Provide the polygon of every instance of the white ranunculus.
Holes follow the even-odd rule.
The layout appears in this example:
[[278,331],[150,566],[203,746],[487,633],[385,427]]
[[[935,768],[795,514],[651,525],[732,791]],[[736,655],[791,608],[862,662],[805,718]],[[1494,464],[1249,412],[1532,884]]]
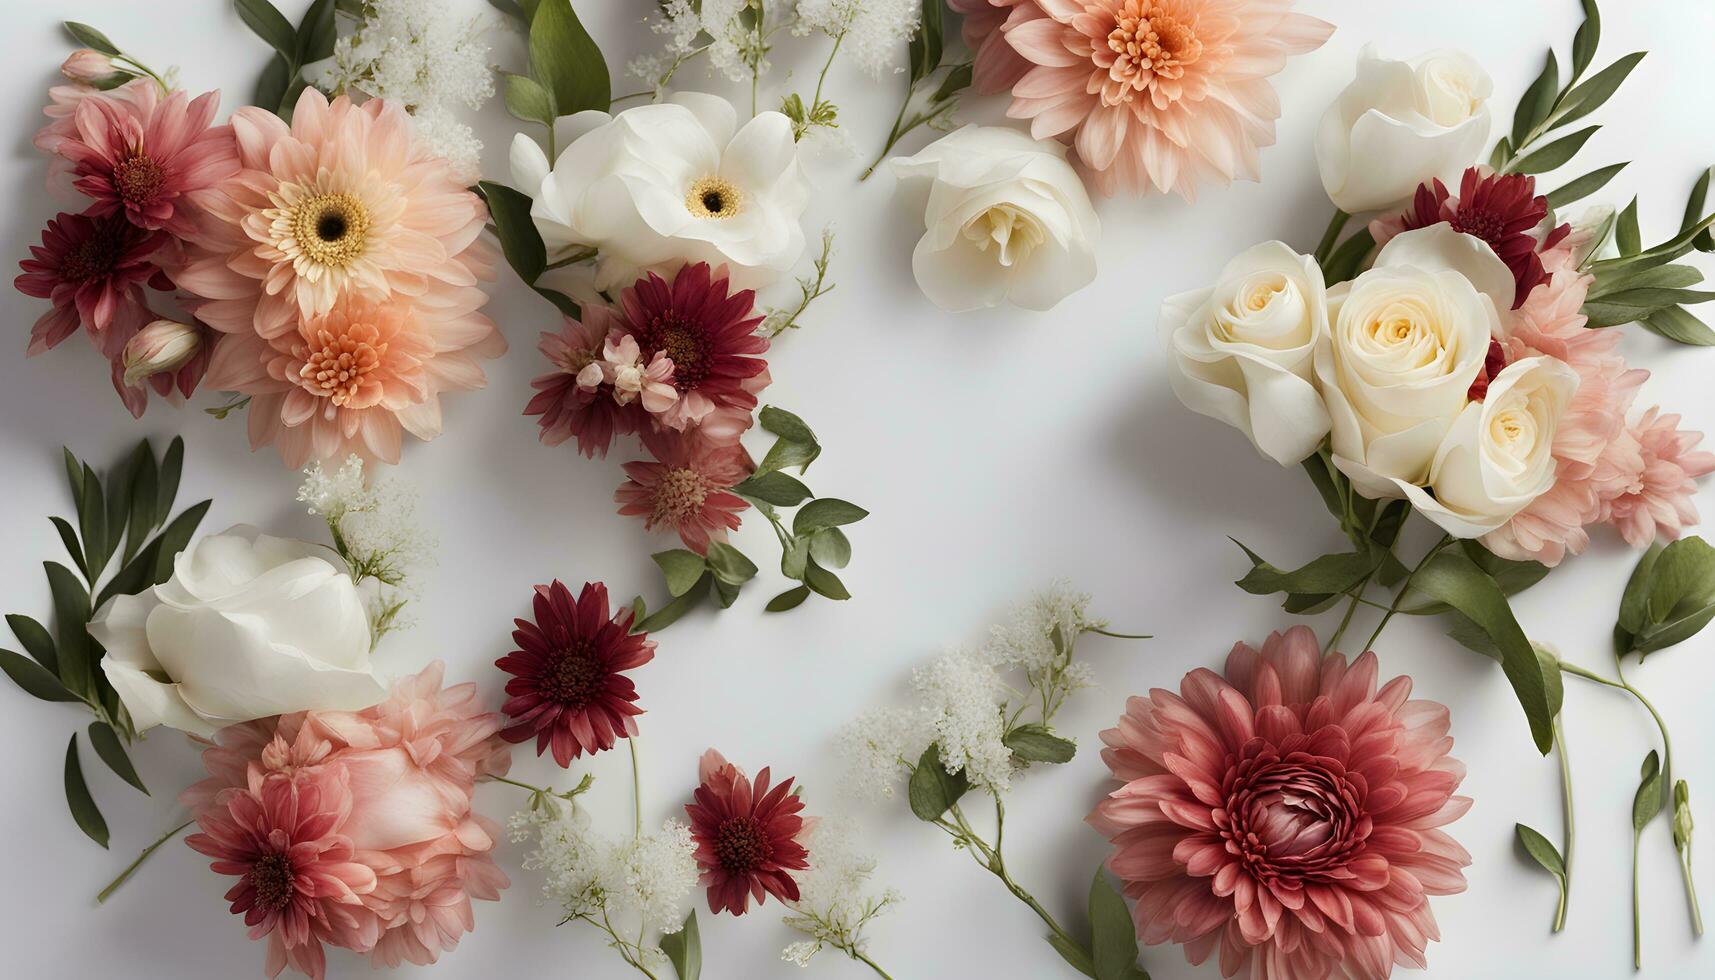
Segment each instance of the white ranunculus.
[[1314,351],[1328,330],[1327,298],[1321,268],[1309,257],[1300,255],[1279,241],[1258,244],[1228,262],[1213,287],[1174,295],[1163,303],[1158,329],[1170,355],[1169,376],[1174,391],[1187,407],[1240,429],[1264,455],[1283,465],[1295,465],[1315,451],[1330,429],[1329,416],[1312,381]]
[[1509,309],[1514,285],[1509,270],[1485,243],[1442,224],[1399,234],[1380,250],[1372,270],[1329,291],[1330,330],[1315,354],[1316,378],[1330,416],[1333,460],[1361,494],[1373,498],[1405,497],[1407,486],[1424,486],[1446,433],[1468,403],[1468,391],[1484,364],[1490,341],[1500,330],[1500,311]]
[[371,632],[363,598],[339,555],[322,545],[264,535],[252,528],[240,527],[196,541],[176,557],[170,580],[140,594],[115,596],[93,619],[88,630],[106,649],[102,667],[139,729],[165,725],[205,737],[230,724],[299,710],[358,710],[381,701],[388,691],[370,665]]
[[1349,213],[1393,209],[1406,203],[1419,185],[1437,178],[1456,188],[1459,175],[1476,161],[1487,141],[1491,123],[1487,100],[1493,90],[1490,78],[1471,57],[1455,51],[1434,51],[1409,61],[1381,58],[1367,45],[1359,55],[1356,77],[1323,116],[1315,137],[1315,150],[1323,184],[1334,205]]
[[1404,489],[1414,508],[1457,538],[1476,538],[1502,525],[1555,483],[1555,464],[1551,451],[1558,425],[1578,385],[1578,374],[1564,362],[1548,357],[1531,357],[1507,365],[1490,383],[1483,400],[1468,403],[1452,425],[1435,456],[1428,479],[1428,491],[1410,485]]
[[553,260],[587,246],[599,250],[596,288],[624,287],[647,271],[670,274],[687,261],[727,265],[734,288],[759,288],[777,280],[797,263],[806,245],[800,220],[809,198],[790,122],[781,112],[762,112],[739,128],[733,106],[722,98],[698,93],[679,93],[670,102],[638,106],[613,115],[597,111],[581,112],[564,121],[573,137],[552,165],[534,139],[519,133],[510,149],[514,183],[534,200],[531,214]]
[[901,178],[930,180],[924,232],[913,253],[913,272],[922,291],[936,306],[955,312],[996,306],[1004,301],[1031,310],[1046,310],[1092,281],[1096,273],[1095,251],[1101,228],[1081,179],[1065,159],[1066,147],[1055,141],[1039,141],[1015,129],[969,125],[943,137],[913,156],[892,160],[893,171]]

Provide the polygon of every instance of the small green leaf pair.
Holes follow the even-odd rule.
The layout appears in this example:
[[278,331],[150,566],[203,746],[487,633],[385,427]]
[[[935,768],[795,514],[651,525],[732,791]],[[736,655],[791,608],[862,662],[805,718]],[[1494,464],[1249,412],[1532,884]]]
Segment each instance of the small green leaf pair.
[[275,50],[275,54],[264,70],[257,84],[254,99],[255,104],[274,112],[289,121],[298,97],[308,85],[301,75],[304,66],[332,56],[337,36],[335,0],[313,0],[297,28],[268,0],[234,0],[234,6],[244,23]]
[[1624,590],[1614,634],[1615,652],[1622,656],[1636,651],[1641,657],[1690,639],[1715,619],[1715,550],[1699,537],[1687,537],[1671,543],[1652,547],[1639,561]]

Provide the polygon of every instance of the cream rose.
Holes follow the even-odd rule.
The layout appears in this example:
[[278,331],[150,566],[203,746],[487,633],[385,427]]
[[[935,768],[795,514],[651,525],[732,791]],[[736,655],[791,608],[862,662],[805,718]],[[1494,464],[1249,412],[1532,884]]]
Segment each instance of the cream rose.
[[1315,137],[1315,150],[1323,185],[1333,203],[1347,213],[1392,209],[1405,204],[1419,184],[1438,177],[1453,187],[1462,171],[1475,162],[1487,142],[1491,123],[1488,102],[1493,82],[1473,59],[1456,51],[1434,51],[1407,62],[1380,57],[1367,45],[1359,55],[1356,77],[1323,116]]
[[1328,413],[1312,382],[1314,351],[1327,332],[1328,311],[1322,271],[1312,259],[1275,240],[1254,246],[1226,264],[1214,286],[1169,297],[1163,304],[1158,329],[1170,356],[1169,376],[1174,392],[1187,407],[1240,429],[1261,453],[1282,465],[1294,465],[1314,452],[1331,428]]
[[205,738],[226,725],[288,712],[312,709],[357,710],[381,701],[388,690],[370,666],[371,632],[364,601],[339,555],[324,546],[261,534],[251,528],[240,527],[196,541],[176,557],[171,579],[137,596],[118,595],[89,624],[89,633],[107,649],[102,668],[140,730],[164,724]]
[[1513,285],[1507,268],[1484,242],[1440,224],[1398,235],[1382,248],[1371,270],[1329,291],[1330,331],[1315,353],[1316,378],[1330,416],[1333,461],[1362,494],[1374,498],[1405,496],[1407,487],[1425,484],[1444,437],[1469,400],[1468,391],[1483,366],[1491,338],[1500,333],[1500,311],[1509,308]]
[[1555,483],[1555,461],[1551,452],[1558,426],[1578,385],[1577,373],[1563,362],[1547,357],[1530,357],[1506,366],[1490,383],[1484,400],[1469,402],[1451,426],[1433,461],[1425,490],[1411,485],[1403,488],[1414,508],[1457,538],[1478,537],[1502,525]]
[[892,161],[892,169],[902,179],[928,179],[930,187],[925,215],[926,231],[913,252],[913,272],[922,291],[936,306],[955,312],[996,306],[1004,301],[1031,310],[1046,310],[1093,281],[1096,273],[1095,251],[1101,228],[1081,179],[1065,159],[1066,147],[1058,142],[1038,140],[1011,128],[969,126],[943,137],[913,156]]

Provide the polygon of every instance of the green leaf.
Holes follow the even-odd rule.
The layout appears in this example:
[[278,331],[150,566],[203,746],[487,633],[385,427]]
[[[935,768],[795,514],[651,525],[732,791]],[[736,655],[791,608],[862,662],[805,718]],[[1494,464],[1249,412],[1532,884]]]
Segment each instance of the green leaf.
[[86,581],[91,581],[94,577],[90,570],[83,554],[83,550],[76,532],[67,521],[62,518],[56,516],[48,518],[55,527],[61,540],[62,544],[77,567],[83,575]]
[[800,581],[804,579],[806,566],[810,557],[810,545],[806,539],[794,537],[783,550],[781,561],[781,572],[786,577]]
[[[1500,558],[1471,538],[1460,542],[1460,549],[1499,586],[1502,592],[1509,597],[1525,590],[1541,581],[1550,571],[1549,567],[1534,561],[1517,561]],[[1412,615],[1438,615],[1450,609],[1444,602],[1404,604],[1400,611]]]
[[256,105],[277,113],[280,107],[286,103],[289,88],[293,85],[294,70],[283,55],[276,55],[272,57],[259,76],[253,99]]
[[1640,51],[1626,55],[1573,88],[1562,102],[1561,113],[1555,122],[1557,126],[1566,124],[1588,115],[1607,101],[1647,53]]
[[858,506],[837,498],[825,497],[812,500],[804,505],[795,515],[793,527],[794,535],[806,536],[822,529],[847,525],[861,521],[870,512]]
[[1344,592],[1356,585],[1376,567],[1377,557],[1372,553],[1340,553],[1321,556],[1296,569],[1284,571],[1267,562],[1243,544],[1234,540],[1253,563],[1252,570],[1234,584],[1253,596],[1283,593],[1332,595]]
[[105,515],[104,524],[111,549],[116,550],[123,539],[131,508],[132,485],[137,465],[137,457],[135,451],[109,473],[105,485]]
[[1561,208],[1580,200],[1599,190],[1609,182],[1613,177],[1627,166],[1629,162],[1624,162],[1597,169],[1571,181],[1547,194],[1547,201],[1551,208]]
[[526,284],[533,284],[545,270],[547,262],[545,246],[530,215],[532,201],[528,196],[503,184],[490,181],[480,181],[478,186],[488,204],[503,251],[509,264]]
[[297,31],[297,42],[294,58],[299,67],[333,56],[337,33],[335,0],[315,0],[306,11]]
[[919,30],[911,38],[908,46],[909,80],[912,85],[926,77],[939,66],[943,51],[945,0],[922,0]]
[[1559,92],[1558,64],[1552,49],[1547,55],[1545,64],[1541,72],[1521,97],[1515,111],[1510,138],[1512,146],[1523,146],[1531,132],[1548,118]]
[[819,446],[780,438],[773,444],[756,469],[756,473],[763,475],[796,466],[802,474],[820,453]]
[[1067,763],[1075,756],[1077,747],[1071,740],[1056,735],[1044,725],[1032,723],[1018,726],[1005,733],[1002,741],[1019,758],[1025,761],[1059,764]]
[[121,50],[102,32],[86,24],[66,20],[62,25],[72,38],[84,46],[110,56],[122,54]]
[[705,574],[709,565],[703,557],[686,549],[676,549],[653,554],[652,558],[663,572],[669,593],[676,598],[689,592]]
[[37,620],[22,614],[8,614],[5,618],[8,625],[23,647],[43,668],[57,675],[58,671],[58,659],[53,639],[47,630]]
[[1671,341],[1692,346],[1715,346],[1715,331],[1696,316],[1678,306],[1673,306],[1655,311],[1637,322],[1648,330]]
[[1535,650],[1519,626],[1501,589],[1477,564],[1460,552],[1443,550],[1421,567],[1413,577],[1411,587],[1450,606],[1474,622],[1494,641],[1500,652],[1502,667],[1524,711],[1538,750],[1546,754],[1552,746],[1552,717],[1544,679]]
[[708,574],[703,576],[683,595],[673,599],[634,627],[633,632],[651,632],[663,629],[675,622],[707,596],[713,581],[713,574]]
[[146,795],[149,793],[130,760],[125,748],[114,729],[105,721],[95,721],[88,728],[89,739],[97,754],[115,774]]
[[[1632,634],[1639,633],[1646,627],[1647,621],[1651,579],[1654,567],[1666,545],[1658,541],[1643,554],[1635,566],[1623,591],[1618,617],[1618,625]],[[1629,649],[1618,652],[1626,653]]]
[[1326,285],[1330,287],[1353,278],[1365,258],[1375,246],[1374,238],[1366,227],[1348,238],[1338,246],[1324,265],[1324,274]]
[[94,801],[84,780],[77,749],[77,738],[75,732],[68,743],[64,769],[65,790],[69,808],[76,823],[87,836],[104,848],[108,847],[109,833],[106,823]]
[[852,551],[850,542],[846,535],[837,526],[820,530],[809,538],[809,555],[822,567],[830,569],[841,569],[847,567],[851,559]]
[[680,980],[698,980],[702,967],[702,956],[699,930],[695,910],[692,910],[678,932],[662,935],[659,946],[668,957]]
[[949,773],[943,763],[937,743],[931,743],[923,752],[908,782],[908,800],[911,810],[919,819],[930,822],[937,820],[969,790],[969,782],[964,772]]
[[82,486],[82,479],[83,467],[80,461],[70,452],[69,448],[62,447],[63,460],[67,473],[68,482],[74,503],[81,500],[83,491]]
[[1628,204],[1621,212],[1617,221],[1615,232],[1615,243],[1622,257],[1639,253],[1642,248],[1637,209],[1638,199],[1634,196]]
[[285,16],[267,0],[234,0],[234,5],[240,18],[253,32],[276,50],[281,56],[289,61],[295,57],[297,49],[297,33]]
[[527,11],[514,0],[488,0],[490,6],[516,21],[521,28],[527,31],[530,26],[532,6],[531,11]]
[[1518,840],[1528,854],[1546,871],[1558,878],[1564,878],[1566,872],[1563,858],[1557,848],[1539,832],[1521,823],[1517,823],[1514,828]]
[[91,611],[88,593],[70,570],[55,562],[44,562],[44,568],[48,578],[55,608],[59,675],[66,687],[73,692],[87,697],[94,692],[95,655],[93,642],[86,630]]
[[1630,307],[1640,311],[1654,310],[1688,303],[1695,304],[1715,299],[1715,291],[1654,287],[1620,289],[1601,298],[1601,304]]
[[972,63],[963,63],[953,67],[945,74],[941,83],[931,97],[931,104],[947,102],[960,92],[970,87],[973,81],[974,69]]
[[0,648],[0,668],[17,686],[38,699],[53,702],[75,702],[83,700],[68,690],[53,673],[35,661],[9,650]]
[[798,415],[774,406],[764,406],[759,413],[759,422],[766,431],[791,441],[819,447],[819,441],[808,425]]
[[712,542],[709,546],[707,564],[719,581],[730,586],[738,586],[754,577],[758,571],[757,566],[745,555],[732,545],[722,542]]
[[802,604],[811,593],[810,587],[801,585],[776,595],[770,600],[765,607],[766,612],[782,612],[790,610]]
[[575,301],[565,294],[556,290],[538,286],[533,286],[534,291],[555,306],[564,316],[576,319],[581,318],[581,309]]
[[1108,880],[1102,868],[1098,866],[1089,894],[1088,909],[1091,927],[1094,974],[1097,980],[1132,980],[1137,974],[1138,947],[1136,926],[1124,901]]
[[1547,705],[1551,715],[1557,717],[1564,706],[1564,684],[1560,662],[1552,650],[1542,645],[1533,642],[1532,646],[1537,658],[1538,668],[1542,675]]
[[1326,445],[1316,453],[1302,461],[1301,466],[1312,481],[1330,514],[1343,523],[1346,517],[1340,482],[1342,477],[1333,467]]
[[1512,172],[1527,174],[1538,174],[1551,171],[1569,162],[1600,127],[1591,126],[1555,140],[1527,155],[1512,166]]
[[1615,293],[1640,288],[1681,288],[1696,285],[1704,280],[1700,270],[1692,266],[1679,264],[1670,264],[1639,269],[1626,267],[1605,270],[1596,276],[1596,281],[1589,292],[1589,299],[1600,299]]
[[1655,750],[1650,750],[1641,768],[1641,782],[1635,794],[1632,809],[1632,823],[1635,833],[1640,833],[1645,826],[1659,814],[1663,806],[1663,794],[1661,788],[1661,776],[1659,758]]
[[78,504],[78,525],[90,582],[100,575],[111,553],[107,540],[105,504],[100,480],[89,466],[85,463],[82,481],[83,493]]
[[174,559],[187,545],[211,505],[212,500],[204,500],[186,509],[155,537],[102,588],[95,602],[95,608],[100,608],[115,595],[139,593],[166,580],[172,573]]
[[850,598],[850,593],[836,574],[820,566],[812,557],[806,562],[804,584],[820,595],[833,600],[846,600]]
[[1595,0],[1582,0],[1585,18],[1575,33],[1572,48],[1572,57],[1573,79],[1579,78],[1593,60],[1599,43],[1601,24],[1599,11]]
[[532,78],[524,75],[502,73],[504,81],[504,100],[509,113],[517,119],[528,122],[535,122],[551,127],[556,117],[552,93]]
[[611,89],[607,65],[600,49],[584,28],[568,0],[540,0],[531,21],[528,44],[531,73],[552,95],[557,113],[564,115],[591,109],[606,111],[611,105]]
[[126,539],[121,561],[122,565],[133,558],[155,526],[159,477],[157,463],[151,448],[146,439],[136,448],[131,465],[132,474],[129,505],[124,520]]
[[1700,174],[1688,196],[1680,230],[1685,231],[1696,226],[1704,214],[1703,210],[1710,185],[1712,174],[1715,174],[1715,168],[1705,168]]
[[166,522],[169,517],[179,489],[182,472],[184,453],[184,446],[182,438],[175,435],[162,459],[159,472],[156,509],[153,524],[157,527]]
[[1644,608],[1644,622],[1633,645],[1641,655],[1676,645],[1697,634],[1715,618],[1715,550],[1697,536],[1669,543],[1656,557],[1650,571]]
[[797,506],[812,495],[808,487],[799,480],[781,472],[768,472],[752,476],[734,486],[734,492],[781,507]]

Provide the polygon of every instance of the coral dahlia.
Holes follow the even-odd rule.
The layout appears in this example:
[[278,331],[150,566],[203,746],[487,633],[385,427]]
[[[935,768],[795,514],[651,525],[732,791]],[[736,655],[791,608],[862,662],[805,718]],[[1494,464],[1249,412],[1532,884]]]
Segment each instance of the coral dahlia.
[[686,547],[705,555],[711,541],[725,541],[726,533],[740,526],[739,514],[750,505],[731,490],[755,469],[748,454],[741,445],[717,445],[695,433],[681,434],[670,432],[645,434],[645,445],[657,458],[652,461],[632,461],[623,465],[628,478],[614,493],[620,515],[642,517],[647,531],[666,525],[676,530]]
[[678,431],[694,425],[705,429],[705,436],[733,443],[747,427],[759,393],[770,382],[765,359],[770,341],[756,332],[763,316],[754,309],[754,290],[731,291],[726,268],[713,269],[701,261],[682,268],[670,282],[651,272],[623,291],[620,298],[624,330],[634,337],[646,361],[663,354],[672,362],[672,383],[679,393],[677,399],[655,418],[662,425]]
[[1161,191],[1193,198],[1197,182],[1259,178],[1259,148],[1273,143],[1280,103],[1268,79],[1284,67],[1287,57],[1317,49],[1333,31],[1332,24],[1291,11],[1292,0],[1036,0],[1017,6],[1001,28],[1008,43],[1031,66],[1012,88],[1011,118],[1028,119],[1035,138],[1058,137],[1072,144],[1101,193]]
[[550,749],[557,764],[566,768],[580,755],[613,749],[618,739],[637,734],[636,716],[642,714],[635,685],[625,673],[653,659],[656,644],[645,635],[631,633],[633,611],[625,606],[610,616],[608,591],[603,583],[586,583],[576,599],[559,580],[536,588],[533,606],[535,621],[517,619],[512,637],[518,648],[495,662],[497,667],[513,676],[504,687],[509,698],[503,709],[510,722],[500,735],[514,744],[535,737],[538,755]]
[[40,245],[30,247],[32,258],[19,262],[22,273],[15,280],[15,289],[26,295],[52,300],[52,308],[34,323],[27,354],[32,356],[52,348],[82,326],[106,357],[117,359],[131,335],[109,330],[116,320],[142,305],[142,288],[156,272],[153,257],[166,241],[165,236],[138,228],[119,218],[62,213],[47,222]]
[[686,806],[699,865],[711,912],[729,911],[734,915],[745,914],[752,896],[761,905],[769,894],[783,902],[799,900],[800,892],[791,872],[807,870],[809,863],[803,839],[812,826],[801,814],[804,804],[792,791],[792,778],[770,787],[770,769],[762,769],[753,785],[749,777],[712,748],[700,759],[699,774],[701,785],[693,792],[695,802]]
[[1203,668],[1186,675],[1177,694],[1161,689],[1130,699],[1118,726],[1102,733],[1104,761],[1123,783],[1086,819],[1115,844],[1107,866],[1125,885],[1140,938],[1147,943],[1178,942],[1194,965],[1218,951],[1221,974],[1267,980],[1388,977],[1396,964],[1424,968],[1426,943],[1439,936],[1427,898],[1464,890],[1469,854],[1441,829],[1469,809],[1470,799],[1453,795],[1465,768],[1450,756],[1448,709],[1435,702],[1409,699],[1411,680],[1402,676],[1377,687],[1377,659],[1368,651],[1351,663],[1338,653],[1323,659],[1314,633],[1301,626],[1270,635],[1260,651],[1243,643],[1234,646],[1222,676]]

